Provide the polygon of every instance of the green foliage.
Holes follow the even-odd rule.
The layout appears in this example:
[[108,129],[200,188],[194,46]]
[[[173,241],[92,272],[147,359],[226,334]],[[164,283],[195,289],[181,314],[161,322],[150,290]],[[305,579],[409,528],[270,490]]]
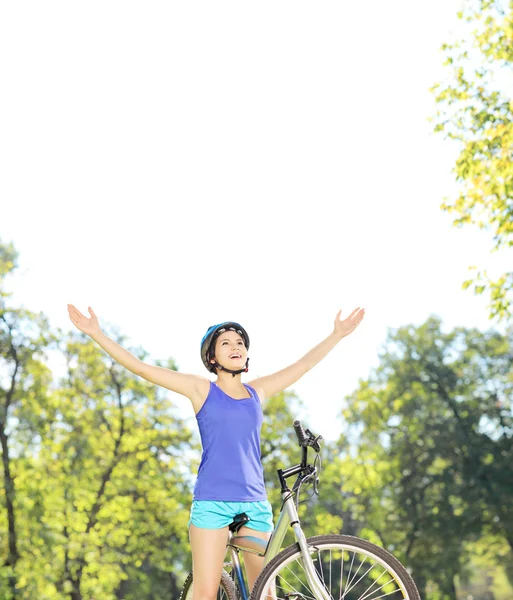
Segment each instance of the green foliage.
[[[52,340],[46,319],[23,309],[10,309],[5,305],[6,293],[0,300],[0,449],[2,456],[0,509],[0,566],[4,565],[0,579],[0,597],[8,599],[13,597],[21,579],[18,578],[19,564],[23,554],[23,537],[20,531],[24,528],[23,511],[17,491],[18,483],[23,477],[25,468],[29,463],[28,453],[35,450],[40,439],[45,420],[51,417],[53,410],[49,388],[51,381],[51,372],[45,364],[47,350]],[[37,510],[37,499],[32,500]]]
[[486,534],[478,540],[465,544],[465,556],[463,568],[458,577],[458,583],[459,599],[465,600],[470,596],[477,598],[490,598],[494,600],[510,600],[513,596],[513,587],[508,580],[508,575],[506,571],[507,565],[511,565],[511,550],[509,546],[501,536]]
[[13,244],[11,243],[2,243],[0,240],[0,294],[3,292],[2,287],[6,276],[14,271],[17,267],[18,254]]
[[[444,334],[439,318],[431,318],[421,327],[403,327],[391,334],[380,358],[380,365],[347,400],[347,407],[343,412],[347,425],[346,437],[354,439],[354,454],[342,453],[333,467],[345,476],[343,502],[362,526],[359,533],[380,542],[410,567],[424,597],[445,599],[454,598],[455,578],[462,570],[468,556],[466,542],[476,540],[484,533],[498,536],[513,550],[513,480],[510,467],[513,456],[513,375],[511,371],[511,358],[513,354],[513,331],[504,337],[495,332],[459,329]],[[513,566],[512,553],[504,557],[504,565]]]
[[0,598],[52,599],[119,598],[131,599],[177,597],[181,578],[190,565],[187,535],[187,525],[190,497],[188,459],[198,451],[191,432],[174,413],[162,391],[119,367],[88,337],[59,334],[59,350],[67,365],[66,376],[57,382],[44,362],[48,348],[56,346],[44,320],[26,311],[3,309],[0,313],[0,349],[5,384],[0,390],[0,433],[4,470],[0,528]]
[[190,444],[191,432],[172,413],[168,403],[159,390],[112,363],[95,343],[71,337],[63,350],[67,360],[68,372],[57,393],[61,418],[52,423],[42,444],[39,457],[45,467],[51,488],[44,493],[44,516],[40,523],[46,535],[59,541],[58,552],[54,552],[52,568],[56,589],[64,592],[79,591],[85,597],[115,598],[119,587],[125,588],[124,597],[141,597],[139,589],[148,586],[146,571],[155,570],[169,574],[171,566],[182,554],[186,540],[189,492],[183,480],[182,460]]
[[[442,209],[454,215],[454,226],[472,224],[492,233],[496,249],[513,247],[513,101],[511,85],[513,58],[513,3],[502,0],[466,0],[465,9],[457,15],[466,27],[466,38],[453,44],[444,44],[442,49],[446,57],[445,64],[449,72],[447,80],[434,86],[433,91],[440,106],[435,118],[435,129],[459,144],[460,152],[454,171],[461,188],[459,196],[452,201],[444,201]],[[476,294],[490,293],[490,317],[505,318],[511,316],[511,293],[513,289],[513,271],[509,271],[494,279],[481,269],[464,283],[464,288],[472,286]]]

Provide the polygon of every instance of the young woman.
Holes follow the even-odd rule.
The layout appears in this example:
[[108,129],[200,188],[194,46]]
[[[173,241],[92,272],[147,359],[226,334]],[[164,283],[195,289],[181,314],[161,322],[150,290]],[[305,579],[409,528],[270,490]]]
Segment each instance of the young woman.
[[[117,362],[135,374],[151,382],[183,395],[190,399],[198,422],[203,450],[192,502],[189,534],[193,560],[194,600],[215,600],[219,586],[229,525],[235,515],[245,511],[251,520],[239,531],[240,535],[253,535],[266,540],[270,538],[273,527],[271,506],[267,500],[260,457],[260,432],[262,421],[262,402],[292,385],[317,364],[346,336],[353,332],[363,319],[366,311],[358,307],[345,319],[341,321],[341,311],[336,315],[333,332],[295,363],[273,374],[256,379],[247,384],[242,383],[241,374],[248,371],[249,336],[242,326],[234,322],[226,322],[210,327],[201,341],[201,357],[206,368],[216,376],[214,383],[205,377],[177,372],[145,363],[120,346],[102,332],[95,312],[89,307],[90,318],[82,314],[74,305],[68,304],[69,317],[76,327],[95,341]],[[244,557],[250,590],[263,566],[263,558],[247,553]]]

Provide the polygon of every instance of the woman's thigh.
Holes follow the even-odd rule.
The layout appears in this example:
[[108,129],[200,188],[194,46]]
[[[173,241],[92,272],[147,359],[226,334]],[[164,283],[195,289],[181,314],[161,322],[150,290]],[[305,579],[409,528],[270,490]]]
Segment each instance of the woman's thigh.
[[194,583],[193,594],[193,600],[200,600],[215,599],[219,587],[226,550],[226,546],[228,535],[228,527],[224,527],[219,529],[205,529],[197,527],[191,524],[189,530],[189,536],[191,545],[193,564],[193,579]]
[[[243,552],[244,562],[248,581],[248,585],[250,592],[254,584],[264,565],[264,558],[248,552]],[[240,530],[238,535],[245,536],[253,536],[265,540],[269,540],[271,536],[271,532],[263,532],[254,530],[244,526]]]

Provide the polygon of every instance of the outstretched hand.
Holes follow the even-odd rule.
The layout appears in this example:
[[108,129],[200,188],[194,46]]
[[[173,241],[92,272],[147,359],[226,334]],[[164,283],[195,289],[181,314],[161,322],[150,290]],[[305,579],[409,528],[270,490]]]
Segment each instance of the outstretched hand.
[[345,319],[341,321],[340,317],[342,312],[340,309],[335,319],[334,329],[335,333],[341,337],[344,337],[348,335],[353,332],[363,319],[365,315],[365,309],[358,307]]
[[72,304],[67,304],[70,319],[77,328],[84,333],[90,336],[101,331],[98,319],[91,307],[87,307],[91,317],[89,318],[84,315]]

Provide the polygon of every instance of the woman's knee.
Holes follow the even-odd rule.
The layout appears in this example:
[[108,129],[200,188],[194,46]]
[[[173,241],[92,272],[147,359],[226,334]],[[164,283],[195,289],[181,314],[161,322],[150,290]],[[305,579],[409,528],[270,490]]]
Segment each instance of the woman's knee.
[[198,585],[194,585],[193,592],[193,600],[217,600],[219,591],[219,583],[216,587],[209,586],[205,586],[203,583]]

